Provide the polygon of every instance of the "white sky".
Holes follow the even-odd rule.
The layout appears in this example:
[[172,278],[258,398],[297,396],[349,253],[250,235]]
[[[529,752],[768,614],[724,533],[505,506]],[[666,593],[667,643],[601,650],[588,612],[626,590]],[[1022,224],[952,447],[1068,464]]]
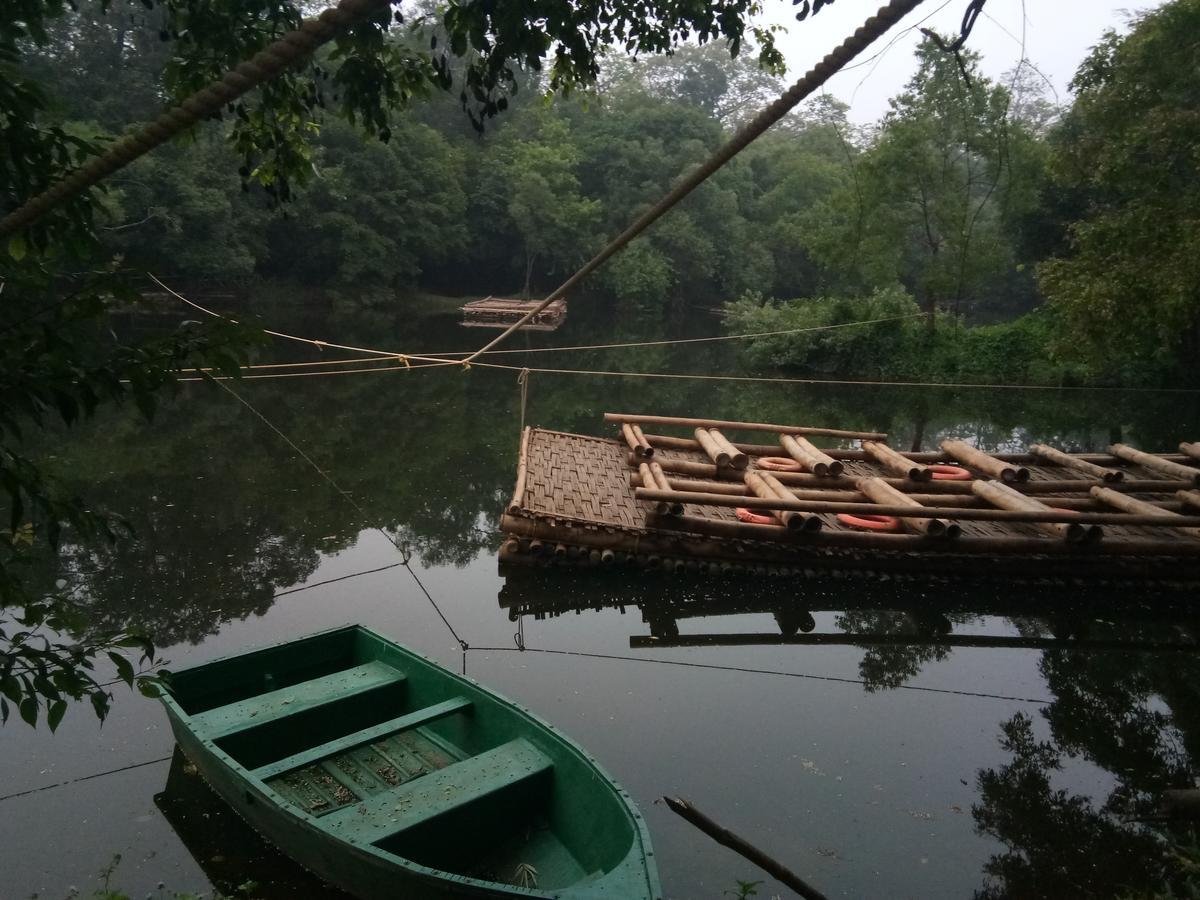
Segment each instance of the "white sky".
[[[1020,59],[1023,29],[1025,37],[1025,55],[1051,81],[1064,102],[1069,100],[1068,84],[1081,60],[1109,27],[1125,32],[1128,13],[1159,7],[1165,0],[988,0],[967,45],[983,55],[982,68],[993,79],[1012,69]],[[859,59],[861,63],[909,28],[878,60],[838,74],[828,84],[827,91],[851,105],[851,118],[861,123],[873,122],[888,110],[887,99],[898,93],[915,69],[914,49],[921,36],[913,26],[928,17],[922,24],[945,34],[958,34],[967,0],[927,0]],[[794,7],[786,0],[765,0],[764,22],[784,25],[789,32],[776,38],[787,60],[789,81],[796,79],[853,31],[881,5],[883,0],[839,0],[803,22],[794,21]]]

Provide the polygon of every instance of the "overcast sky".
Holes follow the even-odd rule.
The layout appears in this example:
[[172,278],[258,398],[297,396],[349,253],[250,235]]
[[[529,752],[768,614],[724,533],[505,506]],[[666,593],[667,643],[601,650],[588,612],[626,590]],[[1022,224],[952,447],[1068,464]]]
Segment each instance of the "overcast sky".
[[[1065,102],[1069,97],[1067,86],[1081,60],[1109,27],[1125,32],[1128,13],[1162,6],[1161,0],[989,0],[971,35],[969,46],[983,55],[983,71],[993,79],[1012,69],[1020,59],[1023,31],[1026,57],[1046,75]],[[851,118],[862,123],[873,121],[886,112],[888,99],[899,91],[915,70],[913,51],[921,35],[913,26],[919,23],[945,34],[957,34],[968,0],[927,0],[859,59],[868,59],[894,39],[895,43],[875,61],[841,72],[828,83],[829,92],[851,105]],[[794,21],[794,9],[787,0],[765,0],[766,21],[787,26],[788,33],[777,38],[787,60],[789,80],[795,80],[857,27],[882,4],[882,0],[839,0],[804,22]]]

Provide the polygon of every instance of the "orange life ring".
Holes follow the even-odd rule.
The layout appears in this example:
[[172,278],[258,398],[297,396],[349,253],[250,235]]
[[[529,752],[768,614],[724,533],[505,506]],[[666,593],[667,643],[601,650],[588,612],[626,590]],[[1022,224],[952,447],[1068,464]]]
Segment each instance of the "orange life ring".
[[944,480],[963,481],[972,479],[971,473],[966,469],[959,466],[944,464],[931,464],[926,467],[932,472],[932,480]]
[[771,471],[802,471],[802,467],[800,463],[790,458],[767,456],[757,458],[756,463],[756,467]]
[[779,524],[776,519],[770,516],[761,515],[747,508],[740,507],[735,510],[736,517],[739,521],[752,524],[773,525]]
[[839,522],[850,527],[866,530],[885,532],[895,532],[901,529],[900,521],[894,517],[870,514],[854,515],[842,513],[837,516]]

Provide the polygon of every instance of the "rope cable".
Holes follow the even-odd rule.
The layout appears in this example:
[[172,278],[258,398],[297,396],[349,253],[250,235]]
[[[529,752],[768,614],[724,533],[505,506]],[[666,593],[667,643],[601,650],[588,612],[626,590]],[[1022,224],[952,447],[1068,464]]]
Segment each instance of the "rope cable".
[[689,173],[657,203],[644,213],[540,303],[502,333],[464,360],[470,362],[502,342],[618,252],[683,199],[702,183],[816,90],[907,14],[918,7],[923,0],[891,0],[775,101],[763,110],[704,162]]

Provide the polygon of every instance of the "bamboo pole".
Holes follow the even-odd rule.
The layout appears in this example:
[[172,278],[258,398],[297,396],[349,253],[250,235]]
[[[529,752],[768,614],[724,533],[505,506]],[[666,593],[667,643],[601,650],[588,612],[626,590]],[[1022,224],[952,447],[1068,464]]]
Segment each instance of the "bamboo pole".
[[515,513],[519,511],[523,502],[527,478],[527,462],[528,448],[532,427],[527,425],[522,432],[518,457],[517,479],[513,497],[508,508],[510,513]]
[[1067,454],[1054,448],[1040,444],[1032,444],[1030,449],[1034,455],[1055,465],[1066,467],[1102,480],[1108,483],[1119,482],[1124,479],[1124,472],[1117,469],[1105,468]]
[[862,445],[865,455],[881,465],[886,469],[899,476],[917,482],[926,482],[932,480],[932,470],[903,456],[895,450],[885,444],[871,441],[864,441]]
[[[1028,497],[997,481],[986,482],[976,481],[973,485],[973,491],[979,496],[1003,510],[1029,512],[1055,512],[1051,508],[1041,502]],[[1061,516],[1058,521],[1042,520],[1037,523],[1038,529],[1073,543],[1083,542],[1090,536],[1088,527],[1077,521],[1063,523]],[[1079,514],[1068,514],[1070,519]]]
[[725,437],[718,429],[709,429],[708,434],[719,448],[729,456],[731,466],[736,470],[743,470],[747,468],[749,463],[749,456],[744,452],[739,450],[731,443]]
[[[744,474],[744,483],[757,497],[765,499],[778,499],[778,495],[757,472],[747,470]],[[773,511],[774,517],[790,530],[797,531],[804,530],[804,516],[798,513],[785,511]]]
[[[819,516],[793,512],[784,512],[782,518],[788,527],[808,533],[817,533],[823,528],[823,522]],[[746,482],[749,486],[751,478],[765,485],[771,496],[782,499],[793,499],[792,493],[768,472],[764,471],[746,473]]]
[[644,439],[639,440],[633,426],[624,423],[621,427],[621,431],[626,443],[637,459],[648,459],[653,456],[654,450]]
[[1003,482],[1028,482],[1030,475],[1028,469],[1003,462],[961,441],[948,439],[941,441],[940,448],[956,460]]
[[1182,454],[1192,459],[1200,460],[1200,442],[1192,443],[1182,441],[1179,445],[1179,449]]
[[[709,478],[740,479],[740,475],[727,468],[723,469],[711,464],[679,460],[660,460],[664,470],[697,478]],[[848,476],[820,478],[810,473],[774,472],[775,476],[786,485],[799,487],[856,489],[855,479]],[[1171,493],[1192,488],[1193,484],[1188,481],[1164,479],[1160,480],[1138,479],[1113,484],[1112,489],[1132,493]],[[1021,484],[1018,489],[1027,494],[1086,493],[1091,483],[1077,479],[1065,480],[1032,481]],[[934,481],[920,486],[923,492],[941,494],[971,494],[971,481]],[[886,482],[897,488],[912,487],[906,479],[885,478]],[[637,463],[630,455],[629,464],[636,467]],[[944,454],[938,456],[944,459]]]
[[634,424],[629,426],[635,439],[642,448],[642,452],[643,457],[648,459],[654,456],[654,448],[650,446],[642,430],[638,425]]
[[1180,490],[1175,493],[1185,506],[1191,506],[1200,509],[1200,491],[1192,490]]
[[[911,497],[892,487],[876,476],[858,480],[859,490],[872,500],[879,504],[903,505],[921,509],[923,505]],[[961,535],[961,527],[954,523],[941,518],[919,519],[909,519],[905,518],[900,520],[905,529],[919,534],[923,534],[933,538],[944,538],[955,539]]]
[[[1039,523],[1109,524],[1174,527],[1200,527],[1200,516],[1143,515],[1135,516],[1119,513],[1062,510],[1042,505],[1040,509],[978,509],[924,506],[918,509],[904,505],[894,505],[776,499],[680,491],[664,491],[637,487],[634,498],[641,500],[676,500],[685,504],[766,510],[786,510],[815,513],[840,513],[886,515],[895,517],[930,518],[948,517],[964,521]],[[1038,503],[1015,491],[1011,492],[1017,496]],[[980,485],[999,483],[993,482],[974,482]]]
[[803,437],[795,437],[784,433],[780,438],[780,443],[783,449],[794,459],[811,472],[819,477],[840,476],[844,470],[844,465],[839,461],[833,459],[822,452]]
[[1123,444],[1118,443],[1110,446],[1109,450],[1113,455],[1125,460],[1173,477],[1190,481],[1192,485],[1200,486],[1200,468],[1188,466],[1168,461],[1156,456],[1136,449]]
[[604,413],[604,422],[625,422],[644,425],[669,425],[685,427],[721,428],[725,429],[749,431],[759,431],[784,434],[802,434],[854,439],[886,441],[887,435],[882,433],[802,426],[789,426],[767,423],[758,423],[711,419],[610,413]]
[[[660,490],[671,490],[671,485],[664,472],[658,462],[654,461],[648,464],[649,473],[655,484]],[[668,510],[671,515],[678,515],[682,514],[684,508],[682,503],[671,503]]]
[[697,427],[694,431],[697,440],[706,454],[718,468],[726,468],[730,467],[732,457],[712,436],[706,428]]
[[[1155,504],[1112,491],[1099,486],[1093,486],[1090,492],[1092,496],[1104,503],[1135,515],[1157,515],[1165,512]],[[1200,528],[1180,528],[1179,531],[1191,538],[1200,539]],[[1165,513],[1169,515],[1176,515],[1171,513]]]
[[717,842],[742,856],[774,878],[789,887],[805,900],[827,900],[826,896],[783,865],[735,834],[721,826],[683,799],[664,797],[663,799],[669,808],[695,826]]

